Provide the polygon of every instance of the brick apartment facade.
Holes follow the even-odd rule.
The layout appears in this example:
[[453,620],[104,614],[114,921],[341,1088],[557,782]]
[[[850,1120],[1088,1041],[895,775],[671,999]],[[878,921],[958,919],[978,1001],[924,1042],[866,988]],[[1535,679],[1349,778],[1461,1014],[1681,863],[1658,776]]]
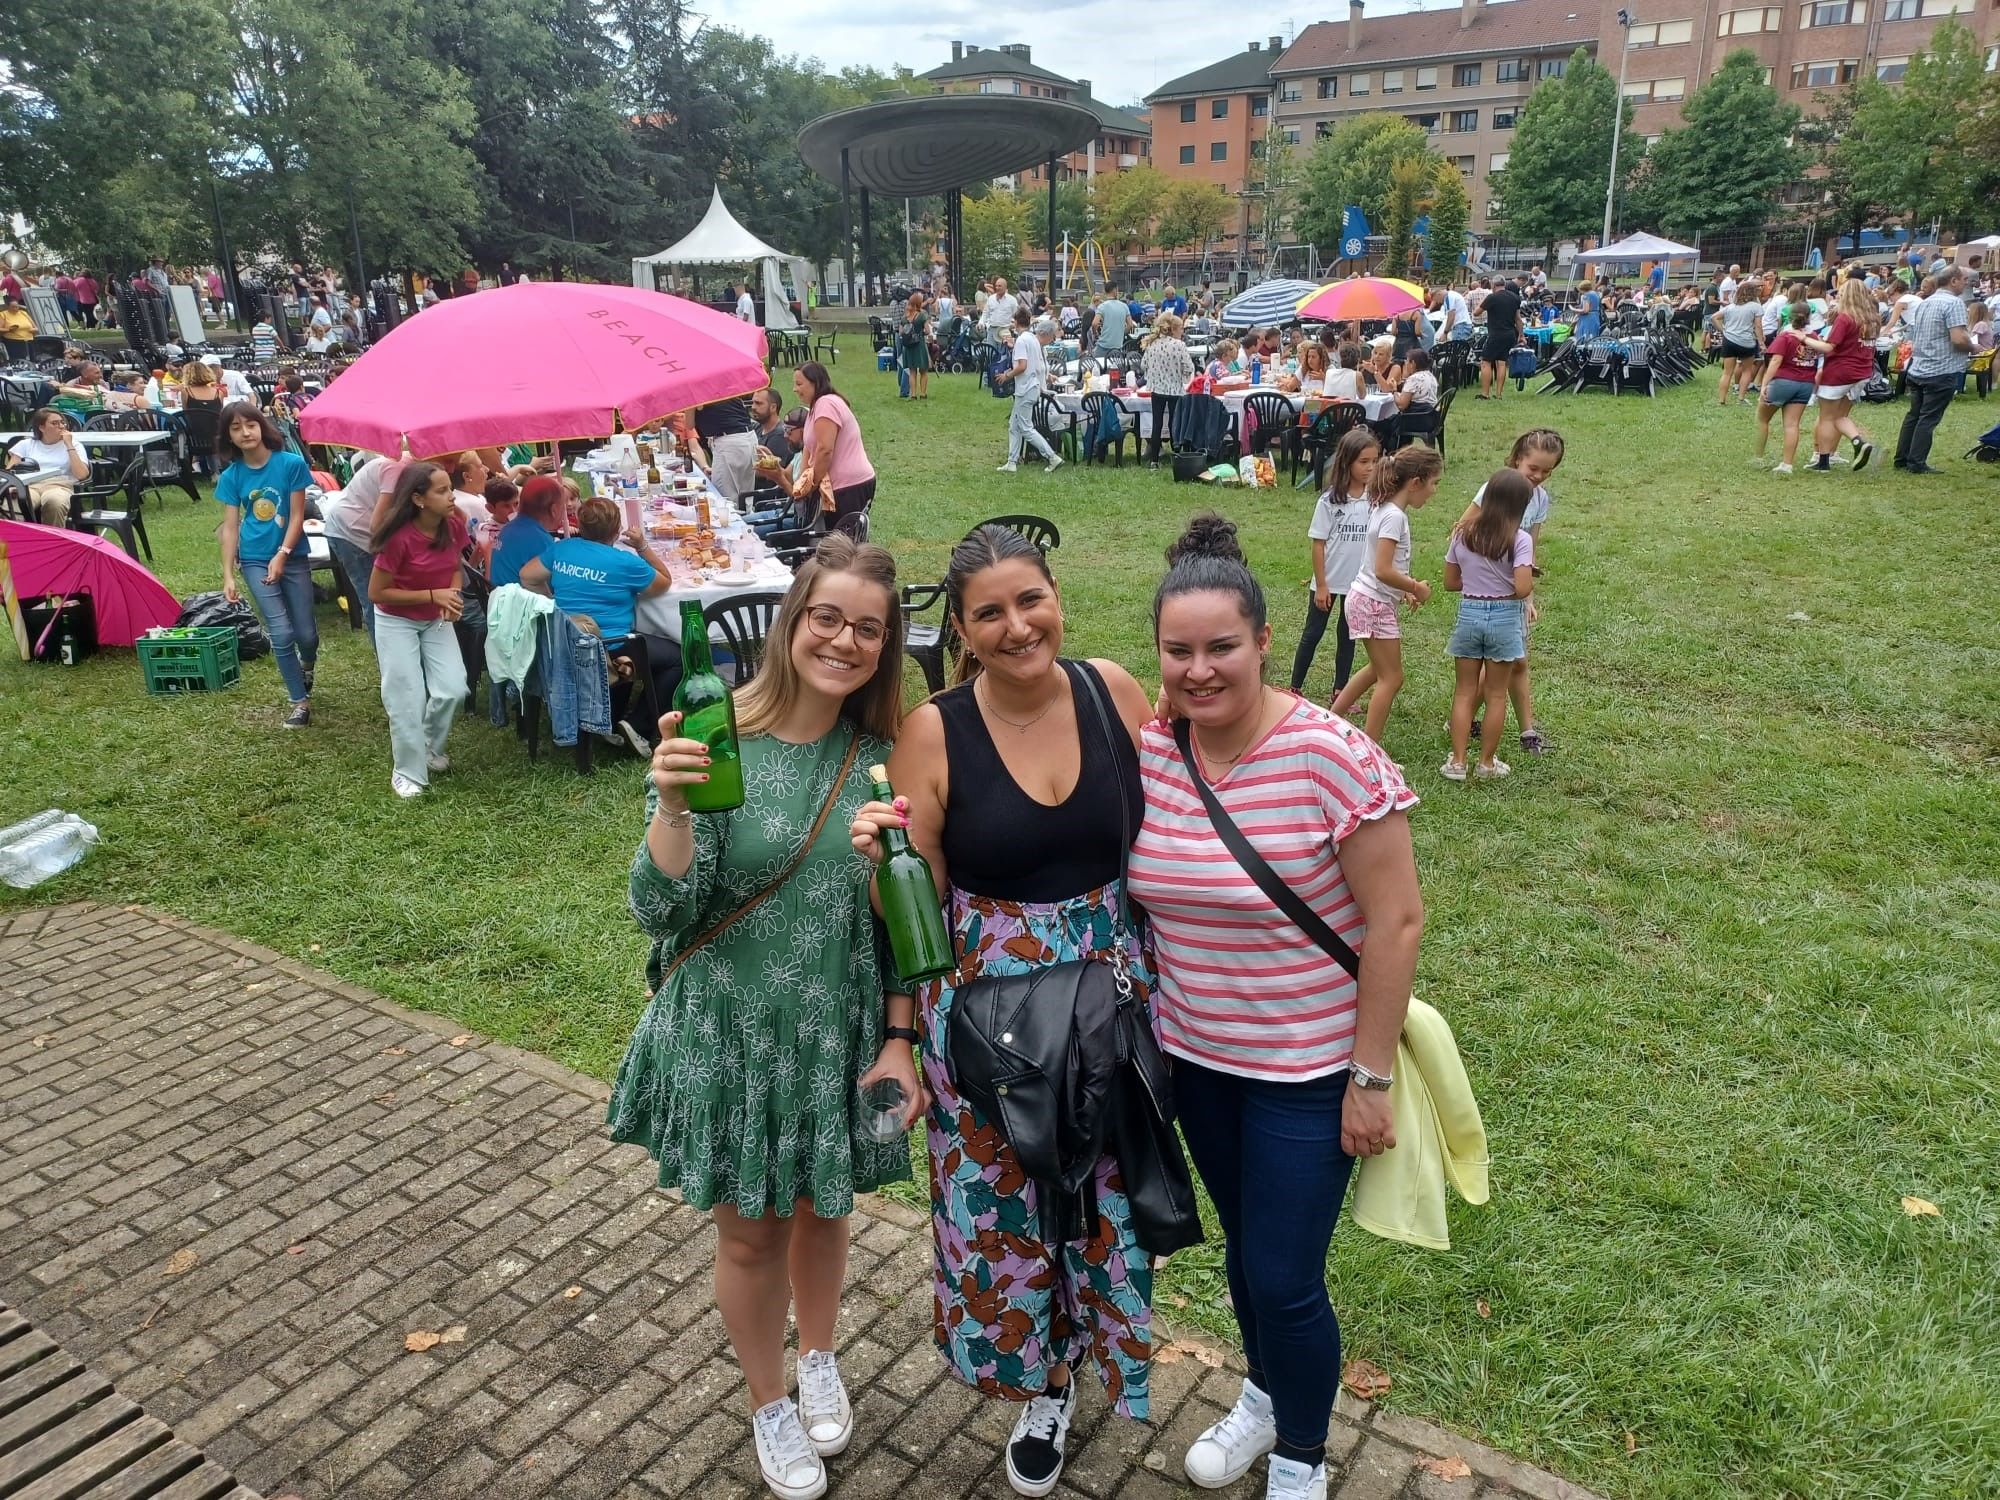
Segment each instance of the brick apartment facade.
[[1246,194],[1271,125],[1276,92],[1270,70],[1284,49],[1282,37],[1272,36],[1267,43],[1253,41],[1237,55],[1166,82],[1146,97],[1153,128],[1154,161],[1161,171],[1173,177],[1212,182],[1238,200],[1238,213],[1231,230],[1218,244],[1219,249],[1246,249],[1251,235],[1252,201]]

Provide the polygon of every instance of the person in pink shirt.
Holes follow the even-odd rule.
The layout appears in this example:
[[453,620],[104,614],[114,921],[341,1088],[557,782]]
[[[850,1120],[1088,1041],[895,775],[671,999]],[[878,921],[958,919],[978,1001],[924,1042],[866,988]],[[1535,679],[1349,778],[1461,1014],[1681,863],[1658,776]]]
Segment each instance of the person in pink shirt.
[[[802,475],[809,471],[815,486],[821,488],[823,508],[831,509],[826,524],[836,526],[847,517],[865,512],[875,495],[876,473],[866,453],[856,417],[849,405],[833,388],[825,365],[813,360],[800,366],[793,376],[796,398],[810,409]],[[824,497],[830,492],[831,507]]]
[[100,289],[98,281],[90,271],[86,270],[77,275],[74,281],[75,297],[81,317],[87,327],[94,328],[98,326],[96,308],[100,298]]

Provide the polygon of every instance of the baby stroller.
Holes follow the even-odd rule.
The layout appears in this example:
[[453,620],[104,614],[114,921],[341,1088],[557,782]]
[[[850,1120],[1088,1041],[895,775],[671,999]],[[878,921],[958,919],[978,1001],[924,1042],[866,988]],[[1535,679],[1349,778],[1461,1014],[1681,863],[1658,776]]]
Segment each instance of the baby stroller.
[[2000,463],[2000,424],[1997,424],[1979,437],[1975,445],[1966,456],[1976,461],[1984,463]]
[[976,368],[975,341],[971,319],[955,315],[940,324],[932,341],[932,359],[934,368],[961,374]]

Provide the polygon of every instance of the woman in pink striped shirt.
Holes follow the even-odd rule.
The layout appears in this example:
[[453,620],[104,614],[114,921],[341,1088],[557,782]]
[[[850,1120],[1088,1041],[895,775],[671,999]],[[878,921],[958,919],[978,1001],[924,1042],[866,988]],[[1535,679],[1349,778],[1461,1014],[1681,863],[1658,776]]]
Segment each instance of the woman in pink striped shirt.
[[1155,604],[1156,639],[1169,713],[1190,721],[1190,754],[1230,818],[1279,877],[1361,957],[1359,980],[1288,919],[1220,842],[1170,726],[1148,725],[1140,752],[1147,809],[1130,860],[1131,894],[1151,915],[1158,975],[1154,1003],[1164,1048],[1173,1055],[1181,1127],[1226,1236],[1226,1269],[1250,1371],[1237,1406],[1193,1443],[1184,1463],[1194,1483],[1216,1489],[1232,1483],[1269,1452],[1268,1500],[1325,1500],[1324,1446],[1340,1367],[1339,1330],[1325,1285],[1325,1261],[1353,1162],[1395,1144],[1386,1089],[1414,975],[1423,914],[1406,812],[1417,801],[1385,753],[1352,724],[1264,681],[1271,638],[1262,591],[1244,561],[1232,522],[1198,515],[1174,547]]

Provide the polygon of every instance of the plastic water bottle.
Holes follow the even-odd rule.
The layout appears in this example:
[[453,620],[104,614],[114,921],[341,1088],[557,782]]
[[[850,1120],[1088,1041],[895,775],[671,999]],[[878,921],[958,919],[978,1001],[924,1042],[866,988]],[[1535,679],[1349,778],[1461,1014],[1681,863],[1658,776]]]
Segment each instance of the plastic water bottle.
[[99,837],[96,828],[76,816],[52,809],[0,832],[0,880],[18,889],[27,889],[56,875],[78,862]]
[[1261,356],[1253,356],[1250,367],[1250,384],[1253,388],[1262,385],[1262,363]]

